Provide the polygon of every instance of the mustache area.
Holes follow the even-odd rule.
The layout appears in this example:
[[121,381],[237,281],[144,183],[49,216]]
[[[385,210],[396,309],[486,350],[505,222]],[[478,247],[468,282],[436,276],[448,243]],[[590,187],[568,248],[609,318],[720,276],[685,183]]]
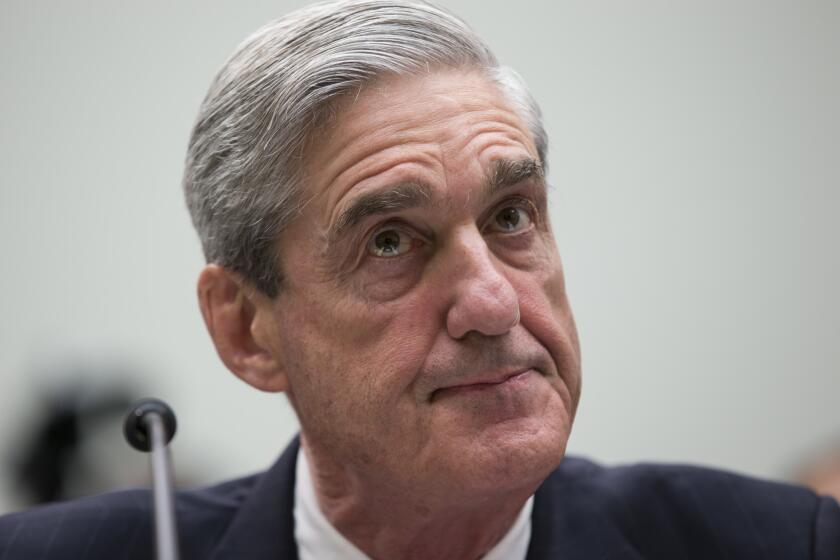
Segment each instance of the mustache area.
[[557,369],[551,356],[545,347],[530,336],[513,336],[509,334],[503,337],[486,337],[479,335],[466,342],[459,341],[458,346],[433,349],[423,367],[418,382],[420,393],[426,402],[433,402],[441,392],[450,389],[472,386],[479,387],[502,383],[529,370],[533,370],[545,377],[557,374]]

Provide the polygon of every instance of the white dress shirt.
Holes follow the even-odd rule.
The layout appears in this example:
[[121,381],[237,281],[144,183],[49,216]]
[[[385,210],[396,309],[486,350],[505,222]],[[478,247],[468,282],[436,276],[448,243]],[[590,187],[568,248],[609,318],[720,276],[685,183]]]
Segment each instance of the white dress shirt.
[[[367,556],[333,527],[320,510],[305,453],[302,447],[298,453],[296,469],[294,515],[295,525],[295,536],[300,560],[371,560]],[[531,534],[531,513],[533,505],[532,496],[523,507],[515,522],[504,537],[484,556],[481,560],[524,560],[526,556]]]

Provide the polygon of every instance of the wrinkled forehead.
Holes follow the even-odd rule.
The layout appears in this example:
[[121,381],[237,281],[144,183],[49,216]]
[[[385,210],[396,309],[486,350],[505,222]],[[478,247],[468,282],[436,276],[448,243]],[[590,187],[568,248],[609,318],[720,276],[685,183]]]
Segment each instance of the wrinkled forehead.
[[328,197],[333,203],[354,185],[391,167],[403,160],[422,159],[424,150],[440,149],[449,158],[482,150],[481,142],[490,143],[494,147],[507,149],[506,158],[488,153],[483,163],[486,173],[492,173],[492,159],[536,159],[537,151],[531,134],[512,104],[492,81],[477,70],[441,69],[428,74],[383,77],[344,96],[332,106],[310,141],[303,167],[306,171],[308,194],[313,198]]

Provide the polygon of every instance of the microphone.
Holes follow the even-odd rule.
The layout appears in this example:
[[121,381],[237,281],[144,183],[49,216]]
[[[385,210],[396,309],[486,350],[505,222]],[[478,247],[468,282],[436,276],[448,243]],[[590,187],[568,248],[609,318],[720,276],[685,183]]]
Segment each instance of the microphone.
[[136,402],[125,418],[123,430],[126,439],[131,446],[140,451],[147,452],[151,451],[151,466],[153,481],[153,496],[157,560],[178,560],[178,548],[171,467],[168,444],[174,436],[177,426],[175,415],[171,408],[161,400],[149,398]]

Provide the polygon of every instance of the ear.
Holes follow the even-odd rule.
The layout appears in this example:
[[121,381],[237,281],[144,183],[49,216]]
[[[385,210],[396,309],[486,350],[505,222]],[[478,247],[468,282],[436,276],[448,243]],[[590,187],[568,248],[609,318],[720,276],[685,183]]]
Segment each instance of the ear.
[[219,356],[228,369],[245,382],[261,390],[269,392],[278,392],[287,390],[287,380],[277,337],[271,335],[274,331],[274,320],[272,312],[272,300],[249,286],[236,274],[218,265],[210,264],[203,269],[198,281],[198,298],[204,320]]

